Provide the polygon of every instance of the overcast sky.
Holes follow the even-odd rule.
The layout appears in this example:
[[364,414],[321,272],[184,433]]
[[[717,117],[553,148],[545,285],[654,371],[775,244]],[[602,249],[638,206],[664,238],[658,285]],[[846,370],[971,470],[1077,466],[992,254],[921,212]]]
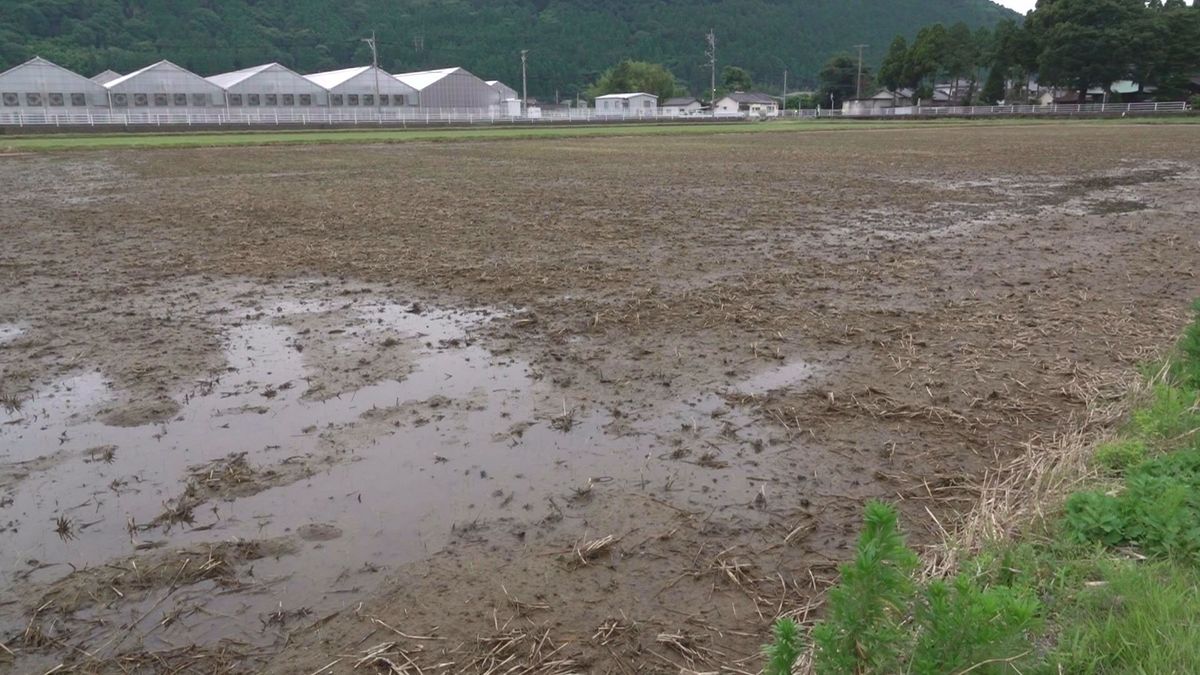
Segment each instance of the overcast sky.
[[1036,0],[995,0],[1001,4],[1017,11],[1023,14],[1032,9],[1036,5]]

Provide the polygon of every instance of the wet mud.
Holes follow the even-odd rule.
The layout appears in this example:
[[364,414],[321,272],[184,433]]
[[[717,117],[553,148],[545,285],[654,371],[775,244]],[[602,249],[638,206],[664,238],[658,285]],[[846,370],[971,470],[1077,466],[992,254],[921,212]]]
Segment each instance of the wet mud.
[[863,502],[880,497],[899,503],[914,544],[930,543],[973,503],[980,476],[1015,453],[1065,431],[1094,396],[1116,395],[1124,378],[1170,343],[1200,285],[1198,132],[1190,127],[1070,125],[675,138],[95,153],[1,158],[0,342],[0,670],[73,672],[350,672],[370,667],[446,672],[615,673],[756,672],[756,650],[776,615],[819,616],[823,593],[853,544]]

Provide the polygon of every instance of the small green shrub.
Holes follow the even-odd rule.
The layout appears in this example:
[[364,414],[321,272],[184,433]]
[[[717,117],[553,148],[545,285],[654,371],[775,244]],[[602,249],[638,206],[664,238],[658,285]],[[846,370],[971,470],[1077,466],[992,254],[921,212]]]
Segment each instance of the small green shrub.
[[907,673],[947,673],[960,672],[986,662],[1016,658],[1030,651],[1024,634],[1037,625],[1039,603],[1028,591],[1005,586],[981,587],[963,574],[950,581],[933,580],[926,588],[915,615],[920,632]]
[[917,556],[907,547],[897,525],[898,517],[894,508],[878,501],[867,504],[865,515],[865,528],[858,542],[855,559],[841,568],[841,583],[829,593],[827,620],[815,627],[812,634],[816,649],[816,669],[818,673],[897,672],[908,636],[903,624],[913,591],[912,573],[918,564]]
[[1190,100],[1190,106],[1193,111],[1200,111],[1200,95],[1193,95]]
[[802,646],[802,641],[799,627],[795,621],[789,618],[778,619],[773,628],[773,642],[763,650],[768,662],[764,670],[764,675],[791,675],[792,669],[801,652]]
[[841,567],[841,583],[829,591],[828,618],[812,629],[812,640],[816,645],[816,673],[900,673],[901,652],[906,648],[907,638],[904,623],[913,590],[912,573],[917,567],[917,555],[907,547],[896,523],[896,510],[879,501],[866,504],[865,526],[853,561]]
[[829,592],[828,618],[813,629],[816,673],[832,675],[910,673],[993,672],[1005,668],[1006,661],[1027,652],[1025,633],[1036,624],[1039,604],[1031,593],[1002,585],[984,586],[965,573],[947,581],[934,581],[922,587],[912,581],[917,559],[898,530],[896,510],[879,502],[867,506],[865,529],[859,541],[855,561],[842,567],[842,582]]
[[1196,392],[1160,383],[1154,386],[1149,404],[1133,412],[1133,427],[1135,432],[1144,438],[1151,440],[1169,440],[1200,426],[1200,416],[1196,411]]
[[1095,451],[1095,463],[1110,473],[1123,473],[1127,470],[1136,466],[1146,459],[1148,452],[1145,442],[1135,439],[1124,439],[1100,444]]

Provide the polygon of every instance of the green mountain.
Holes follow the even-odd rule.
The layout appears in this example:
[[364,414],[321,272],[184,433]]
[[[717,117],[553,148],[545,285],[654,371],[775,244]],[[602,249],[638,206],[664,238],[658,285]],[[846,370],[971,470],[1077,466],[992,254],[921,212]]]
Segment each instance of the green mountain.
[[370,50],[360,39],[377,32],[381,66],[394,72],[458,65],[489,79],[498,78],[520,89],[519,49],[529,49],[529,86],[531,95],[571,97],[623,57],[665,63],[685,86],[698,93],[707,89],[708,75],[705,35],[712,28],[718,39],[718,64],[744,66],[760,84],[778,85],[786,67],[797,85],[814,82],[821,65],[834,53],[851,51],[856,44],[867,44],[868,63],[879,62],[895,34],[914,35],[920,27],[935,22],[988,25],[1017,15],[987,0],[207,0],[0,0],[0,71],[37,54],[88,75],[110,68],[124,73],[165,57],[204,75],[275,61],[305,72],[370,63]]

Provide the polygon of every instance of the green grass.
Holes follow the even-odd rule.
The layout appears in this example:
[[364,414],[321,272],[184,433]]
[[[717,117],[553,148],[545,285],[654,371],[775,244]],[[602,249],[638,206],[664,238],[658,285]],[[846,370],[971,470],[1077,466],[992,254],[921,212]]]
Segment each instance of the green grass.
[[1100,674],[1107,673],[1183,674],[1200,672],[1200,578],[1194,565],[1163,562],[1106,561],[1096,579],[1082,590],[1058,617],[1061,627],[1054,652],[1047,659],[1046,673]]
[[[903,672],[908,673],[1171,674],[1200,673],[1200,405],[1200,306],[1167,363],[1145,371],[1153,383],[1120,437],[1095,447],[1091,465],[1104,470],[1067,499],[1061,511],[1013,540],[1003,541],[963,562],[956,578],[919,583],[894,580],[899,564],[882,571],[867,568],[885,551],[894,559],[911,560],[895,550],[899,534],[888,528],[880,538],[878,504],[868,505],[868,522],[854,562],[842,568],[842,581],[830,592],[826,619],[811,631],[815,670],[830,675]],[[771,672],[786,672],[777,662]],[[863,582],[864,570],[873,581]]]
[[380,129],[299,130],[291,131],[210,131],[163,133],[88,133],[0,136],[0,152],[35,152],[108,149],[217,147],[258,145],[429,142],[600,137],[815,132],[836,132],[893,129],[921,129],[961,126],[984,127],[1059,124],[1091,124],[1200,123],[1200,118],[1186,117],[1166,118],[1140,118],[1124,120],[1006,119],[978,119],[900,120],[882,121],[827,119],[779,120],[763,123],[750,122],[594,125],[564,126]]
[[566,138],[767,133],[875,128],[888,124],[831,120],[774,121],[769,123],[745,123],[737,122],[715,123],[645,124],[518,127],[512,126],[457,128],[372,129],[159,133],[73,134],[0,137],[0,146],[9,151],[48,151],[127,148],[175,148],[253,145],[303,144],[390,143]]

